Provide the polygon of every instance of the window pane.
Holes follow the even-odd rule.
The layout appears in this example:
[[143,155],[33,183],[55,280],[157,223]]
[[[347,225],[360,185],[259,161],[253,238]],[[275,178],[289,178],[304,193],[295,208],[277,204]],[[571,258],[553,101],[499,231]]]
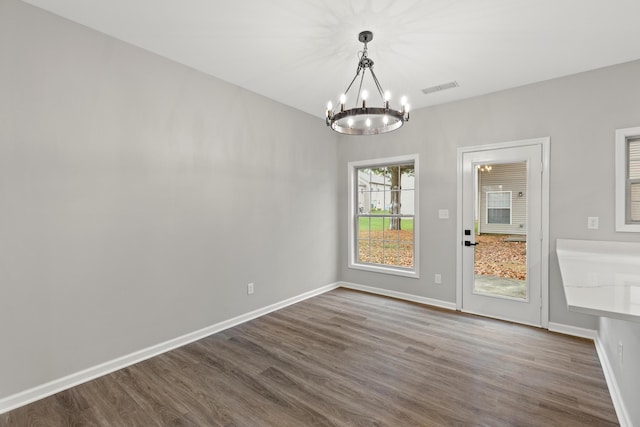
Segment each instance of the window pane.
[[640,179],[640,139],[632,139],[628,141],[628,179]]
[[[356,221],[355,232],[352,237],[355,248],[354,258],[358,263],[399,267],[405,270],[414,268],[414,227],[416,210],[415,201],[415,168],[413,160],[408,159],[406,163],[400,163],[360,167],[354,168],[355,186],[350,190],[355,202],[353,215]],[[410,216],[405,218],[399,215]]]
[[398,239],[397,234],[401,227],[401,218],[395,217],[384,217],[384,225],[385,239]]
[[628,140],[628,179],[633,181],[629,183],[629,204],[630,202],[629,211],[629,220],[632,222],[640,222],[640,182],[636,182],[640,177],[640,138],[633,138]]
[[412,218],[402,218],[401,221],[401,230],[406,231],[413,231],[414,219]]
[[400,240],[399,218],[385,218],[386,224],[387,224],[384,231],[384,240],[387,241],[396,241],[396,242]]
[[[359,229],[360,230],[364,229],[368,232],[374,233],[379,232],[383,229],[382,223],[384,218],[380,217],[360,217],[358,221]],[[360,231],[358,236],[362,237],[362,231]]]
[[387,167],[381,167],[377,169],[377,173],[383,178],[383,182],[385,186],[385,188],[390,188],[391,183],[390,180],[390,172]]
[[358,184],[357,203],[358,214],[364,214],[369,213],[370,207],[370,192],[366,185],[362,181],[358,180]]
[[629,171],[628,169],[629,174],[628,178],[631,179],[640,179],[640,160],[630,160],[629,163]]
[[389,197],[385,194],[389,187],[385,184],[384,169],[376,168],[360,168],[357,174],[357,201],[358,213],[363,214],[381,214],[387,203],[384,196]]
[[362,260],[365,262],[377,264],[383,264],[383,245],[381,240],[371,240],[369,243],[369,247],[370,251],[366,260]]
[[358,222],[358,262],[377,263],[386,265],[406,267],[413,267],[413,245],[414,235],[413,230],[414,218],[396,218],[387,216],[379,217],[359,217]]
[[640,183],[631,183],[630,186],[630,221],[640,221]]
[[487,222],[490,224],[510,224],[510,209],[499,209],[489,208],[488,213]]
[[401,205],[400,209],[400,213],[404,215],[415,215],[414,204],[415,197],[414,194],[414,190],[405,190],[403,189],[400,194],[400,201]]
[[400,256],[399,265],[403,267],[412,268],[414,264],[413,261],[414,254],[413,243],[406,243],[403,241],[400,245]]
[[389,241],[385,240],[384,245],[384,264],[389,265],[396,266],[400,266],[399,253],[399,244],[397,240]]
[[372,221],[376,221],[376,218],[364,217],[360,217],[358,220],[358,227],[357,234],[359,239],[370,239],[370,234],[372,227]]
[[401,188],[404,190],[412,190],[415,188],[414,171],[414,165],[403,165],[401,172]]
[[370,242],[367,240],[358,240],[358,261],[361,262],[371,262],[371,253]]
[[487,204],[489,208],[510,208],[511,204],[511,192],[487,192]]

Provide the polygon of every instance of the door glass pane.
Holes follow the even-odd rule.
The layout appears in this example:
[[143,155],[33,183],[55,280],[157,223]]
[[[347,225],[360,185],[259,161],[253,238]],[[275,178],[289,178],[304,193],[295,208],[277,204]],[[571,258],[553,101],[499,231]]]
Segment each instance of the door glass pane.
[[504,164],[480,165],[476,166],[476,175],[475,240],[474,282],[473,293],[502,298],[527,300],[527,259],[526,255],[527,227],[527,162]]

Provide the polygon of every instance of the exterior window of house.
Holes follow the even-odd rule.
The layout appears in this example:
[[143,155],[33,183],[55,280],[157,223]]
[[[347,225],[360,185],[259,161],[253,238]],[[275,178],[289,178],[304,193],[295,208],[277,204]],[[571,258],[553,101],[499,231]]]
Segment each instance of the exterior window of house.
[[512,199],[511,191],[486,191],[486,204],[487,214],[486,216],[487,224],[511,224]]
[[640,232],[640,127],[638,128],[620,129],[616,131],[616,231],[623,231]]
[[640,223],[640,137],[627,140],[627,174],[626,178],[627,208],[626,216],[628,223],[636,224]]
[[417,221],[418,193],[417,189],[418,175],[417,155],[406,156],[349,163],[350,185],[349,252],[349,267],[366,270],[412,277],[418,277],[418,247],[416,239],[418,227]]

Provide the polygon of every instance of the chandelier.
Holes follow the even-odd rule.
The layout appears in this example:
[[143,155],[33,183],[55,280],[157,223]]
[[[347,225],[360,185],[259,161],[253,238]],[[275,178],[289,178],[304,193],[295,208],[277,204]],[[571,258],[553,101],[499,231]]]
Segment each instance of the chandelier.
[[[351,135],[371,135],[389,132],[400,128],[409,118],[409,111],[410,107],[405,96],[401,97],[401,110],[390,109],[390,93],[382,88],[373,70],[374,62],[368,57],[367,48],[367,43],[373,39],[373,33],[369,31],[361,31],[357,39],[365,45],[360,55],[356,74],[339,100],[339,111],[333,111],[333,105],[331,101],[327,104],[326,117],[326,124],[339,133]],[[369,71],[382,102],[382,106],[367,107],[368,94],[367,90],[363,90],[363,83],[367,69]],[[348,93],[356,80],[360,75],[360,80],[353,108],[345,109]]]

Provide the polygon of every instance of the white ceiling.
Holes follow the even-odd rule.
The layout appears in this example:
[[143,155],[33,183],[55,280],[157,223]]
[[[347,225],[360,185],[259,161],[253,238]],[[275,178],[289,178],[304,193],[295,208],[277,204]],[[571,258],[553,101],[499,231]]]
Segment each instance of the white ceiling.
[[[336,100],[355,74],[358,52],[363,47],[356,37],[361,30],[372,30],[375,38],[369,45],[369,57],[375,61],[375,71],[383,87],[394,94],[394,100],[406,93],[413,109],[443,103],[632,60],[640,59],[640,0],[262,0],[24,0],[29,3],[153,52],[314,115],[323,116],[327,100]],[[427,95],[421,89],[457,80],[461,87]]]

